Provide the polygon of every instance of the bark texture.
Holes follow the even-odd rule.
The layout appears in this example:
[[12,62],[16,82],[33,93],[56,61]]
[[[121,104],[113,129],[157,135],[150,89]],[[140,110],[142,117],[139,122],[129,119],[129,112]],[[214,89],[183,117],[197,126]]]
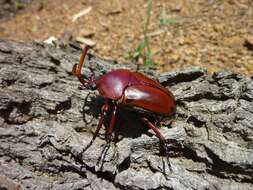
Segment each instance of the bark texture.
[[[253,79],[229,72],[220,72],[209,76],[204,69],[194,68],[178,72],[160,73],[143,69],[139,70],[158,80],[173,92],[177,101],[177,114],[172,123],[165,120],[159,129],[171,145],[171,154],[169,160],[171,164],[171,170],[168,166],[166,157],[159,155],[159,142],[155,135],[143,125],[136,114],[123,110],[119,111],[115,134],[117,142],[106,146],[103,129],[100,135],[90,147],[86,149],[92,137],[100,116],[100,109],[103,101],[95,91],[83,91],[78,88],[79,82],[71,73],[72,66],[79,61],[80,50],[70,47],[62,48],[36,43],[29,44],[0,40],[0,189],[48,189],[59,190],[102,189],[164,189],[183,190],[187,189],[210,190],[224,189],[231,190],[248,190],[253,189]],[[97,76],[110,70],[121,67],[127,67],[133,70],[138,69],[133,65],[123,66],[112,61],[106,61],[90,53],[90,60],[83,72],[86,77],[91,74],[87,66],[92,66]]]

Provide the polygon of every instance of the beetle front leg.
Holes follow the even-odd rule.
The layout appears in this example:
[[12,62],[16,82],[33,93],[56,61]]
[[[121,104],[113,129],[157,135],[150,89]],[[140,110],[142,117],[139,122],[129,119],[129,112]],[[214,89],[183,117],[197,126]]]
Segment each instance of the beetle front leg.
[[87,81],[82,77],[81,72],[84,61],[85,58],[89,48],[91,47],[87,46],[83,49],[83,51],[80,58],[79,64],[75,64],[72,69],[72,74],[76,76],[82,84],[84,86],[86,86]]
[[109,106],[107,102],[106,100],[106,102],[102,107],[101,109],[102,113],[102,114],[97,127],[95,133],[94,133],[92,141],[94,141],[96,137],[97,137],[100,130],[104,122],[104,119],[109,110]]
[[[112,133],[115,127],[116,123],[116,119],[117,105],[113,105],[113,107],[111,119],[109,127],[107,130],[106,137],[107,142],[107,146],[110,147],[112,140]],[[118,159],[118,153],[119,155],[117,148],[116,143],[113,143],[113,147],[114,151],[113,149],[114,154],[113,155],[113,159],[117,162],[116,160]]]
[[112,139],[112,133],[116,123],[116,117],[117,107],[115,104],[113,107],[111,119],[109,127],[107,130],[107,135],[106,133],[107,137],[107,141],[111,141]]
[[88,149],[94,141],[98,135],[99,132],[104,122],[104,119],[109,110],[109,105],[107,100],[106,102],[102,107],[101,109],[102,113],[102,114],[97,127],[92,139],[89,144],[88,144],[84,150],[84,151]]

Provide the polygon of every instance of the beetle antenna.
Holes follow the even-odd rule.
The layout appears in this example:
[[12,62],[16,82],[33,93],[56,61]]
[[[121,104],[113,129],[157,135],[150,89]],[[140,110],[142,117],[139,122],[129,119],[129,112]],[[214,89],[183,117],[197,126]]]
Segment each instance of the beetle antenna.
[[79,64],[75,64],[72,69],[72,74],[78,77],[79,80],[85,87],[87,83],[86,79],[85,81],[81,74],[81,71],[85,58],[90,47],[89,46],[85,46],[81,55],[80,59]]

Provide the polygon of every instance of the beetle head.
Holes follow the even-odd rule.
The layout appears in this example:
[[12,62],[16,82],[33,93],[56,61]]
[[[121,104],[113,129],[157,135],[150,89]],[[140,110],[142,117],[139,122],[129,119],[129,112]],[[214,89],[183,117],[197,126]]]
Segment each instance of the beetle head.
[[97,87],[96,82],[93,71],[91,77],[88,78],[88,80],[85,80],[82,75],[81,72],[85,57],[87,55],[88,49],[91,47],[87,46],[83,49],[83,51],[80,58],[79,64],[75,64],[72,69],[72,74],[78,77],[79,81],[82,83],[82,87],[86,88],[84,89],[88,89],[95,90]]

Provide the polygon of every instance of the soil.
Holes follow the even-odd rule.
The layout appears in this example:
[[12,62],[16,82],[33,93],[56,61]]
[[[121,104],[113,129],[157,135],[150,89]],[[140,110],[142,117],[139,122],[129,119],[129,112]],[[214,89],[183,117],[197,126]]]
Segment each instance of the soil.
[[[192,66],[197,66],[206,67],[210,73],[220,70],[229,70],[238,73],[249,75],[253,74],[253,0],[198,0],[194,1],[188,0],[155,0],[152,5],[152,10],[147,32],[152,53],[152,58],[158,69],[162,71],[166,71],[179,70],[185,67]],[[84,42],[94,45],[93,50],[102,57],[116,60],[120,62],[129,63],[135,50],[143,39],[143,30],[147,17],[147,9],[148,5],[146,0],[109,0],[105,1],[95,0],[73,0],[69,1],[57,0],[42,0],[24,1],[0,0],[0,38],[10,39],[22,41],[43,41],[54,35],[57,39],[86,41]],[[73,19],[80,12],[84,13],[79,18]],[[143,64],[143,59],[139,59],[138,64]]]

